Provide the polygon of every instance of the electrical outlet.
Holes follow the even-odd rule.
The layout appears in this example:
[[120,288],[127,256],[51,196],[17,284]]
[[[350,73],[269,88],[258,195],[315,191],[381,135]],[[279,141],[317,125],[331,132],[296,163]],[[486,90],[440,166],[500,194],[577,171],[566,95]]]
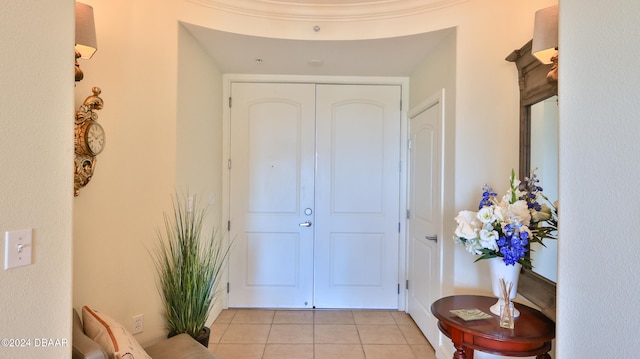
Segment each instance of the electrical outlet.
[[133,334],[141,333],[143,331],[144,323],[144,319],[143,314],[139,314],[132,317],[133,328],[132,333]]

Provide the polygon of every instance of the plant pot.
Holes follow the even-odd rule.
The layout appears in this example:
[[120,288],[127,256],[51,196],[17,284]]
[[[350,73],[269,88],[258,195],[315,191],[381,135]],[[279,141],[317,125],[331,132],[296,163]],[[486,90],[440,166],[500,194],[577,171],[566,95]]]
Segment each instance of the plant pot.
[[[205,326],[202,331],[200,336],[196,339],[199,343],[208,348],[208,345],[210,337],[210,328]],[[168,333],[168,338],[175,336],[178,333],[172,332]]]
[[203,346],[208,347],[210,336],[210,328],[205,326],[202,331],[201,334],[197,340],[199,342],[203,345]]
[[[504,299],[500,283],[500,279],[503,278],[505,282],[514,283],[509,294],[509,301],[513,300],[517,294],[518,280],[522,267],[518,262],[513,265],[506,265],[502,257],[495,257],[489,259],[490,270],[492,283],[492,292],[498,299],[497,303],[490,307],[490,311],[494,314],[500,316],[500,306],[504,305],[506,297]],[[520,312],[516,309],[514,311],[514,317],[518,317]]]

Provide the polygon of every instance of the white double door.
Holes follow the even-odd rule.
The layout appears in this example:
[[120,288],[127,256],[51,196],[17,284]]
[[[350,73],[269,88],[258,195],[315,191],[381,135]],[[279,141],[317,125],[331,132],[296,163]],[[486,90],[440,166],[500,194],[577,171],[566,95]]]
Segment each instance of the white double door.
[[230,236],[234,241],[230,261],[229,306],[234,307],[337,308],[398,308],[398,266],[400,151],[400,87],[388,85],[355,85],[232,83],[231,88],[232,103],[230,123]]

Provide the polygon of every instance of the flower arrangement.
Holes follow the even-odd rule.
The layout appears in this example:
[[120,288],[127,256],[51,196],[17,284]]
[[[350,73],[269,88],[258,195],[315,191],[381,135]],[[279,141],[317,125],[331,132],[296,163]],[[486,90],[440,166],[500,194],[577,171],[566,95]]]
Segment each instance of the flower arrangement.
[[557,239],[557,204],[552,204],[543,193],[534,169],[530,178],[526,176],[523,182],[518,181],[512,169],[510,180],[510,188],[499,202],[492,188],[485,184],[478,212],[463,210],[455,218],[458,225],[455,231],[454,240],[465,247],[468,252],[480,256],[476,261],[497,257],[502,257],[506,265],[514,265],[519,262],[524,268],[532,268],[531,260],[525,255],[529,250],[529,243],[539,243],[543,245],[543,238]]

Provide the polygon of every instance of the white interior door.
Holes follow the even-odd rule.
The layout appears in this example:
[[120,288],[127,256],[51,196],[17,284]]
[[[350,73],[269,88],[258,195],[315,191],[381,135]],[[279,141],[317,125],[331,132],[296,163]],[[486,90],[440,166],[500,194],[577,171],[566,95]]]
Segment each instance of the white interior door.
[[319,308],[398,308],[398,252],[400,153],[400,107],[401,93],[400,86],[318,85],[317,90],[316,113],[317,142],[315,254],[315,305]]
[[231,155],[230,184],[230,236],[235,242],[230,258],[230,280],[229,303],[230,307],[345,308],[398,308],[398,251],[400,152],[400,86],[321,85],[305,84],[232,83],[232,94],[230,151]]
[[408,312],[434,347],[438,344],[438,336],[437,321],[430,312],[430,305],[441,296],[439,252],[441,244],[441,172],[442,136],[441,123],[443,116],[442,100],[440,94],[432,99],[425,102],[409,114],[410,137],[409,159],[409,193],[408,268]]
[[303,308],[312,306],[313,260],[313,227],[302,227],[301,223],[314,221],[313,214],[304,210],[314,208],[314,202],[315,104],[315,86],[307,84],[279,84],[233,83],[231,89],[233,104],[231,109],[230,234],[234,244],[230,257],[230,281],[229,302],[232,307],[274,307]]

